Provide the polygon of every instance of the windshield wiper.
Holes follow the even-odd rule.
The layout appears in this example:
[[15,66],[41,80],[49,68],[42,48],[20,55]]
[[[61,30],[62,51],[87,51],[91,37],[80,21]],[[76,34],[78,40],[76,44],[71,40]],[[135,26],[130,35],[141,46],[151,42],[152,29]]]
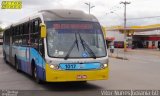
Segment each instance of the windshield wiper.
[[86,50],[89,54],[93,56],[94,59],[96,59],[96,55],[95,54],[91,48],[89,46],[82,38],[79,32],[78,33],[79,37],[84,50],[84,52],[86,48]]
[[67,60],[69,56],[75,45],[76,43],[77,47],[78,51],[79,51],[78,39],[77,38],[77,33],[75,31],[75,37],[76,39],[70,48],[68,52],[64,58],[66,60]]

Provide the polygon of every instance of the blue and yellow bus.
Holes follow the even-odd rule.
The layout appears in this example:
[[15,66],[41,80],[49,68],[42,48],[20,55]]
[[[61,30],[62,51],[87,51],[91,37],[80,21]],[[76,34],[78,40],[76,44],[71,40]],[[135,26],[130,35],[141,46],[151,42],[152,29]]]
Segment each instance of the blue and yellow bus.
[[77,81],[81,82],[85,81],[94,80],[105,80],[109,78],[108,55],[107,50],[103,33],[100,25],[97,19],[93,15],[85,14],[84,12],[77,10],[67,10],[55,9],[53,10],[43,10],[38,12],[32,16],[23,19],[16,23],[9,26],[5,29],[3,39],[4,39],[3,48],[4,60],[10,64],[14,66],[17,71],[22,71],[30,75],[39,83],[42,81],[51,82],[58,82]]

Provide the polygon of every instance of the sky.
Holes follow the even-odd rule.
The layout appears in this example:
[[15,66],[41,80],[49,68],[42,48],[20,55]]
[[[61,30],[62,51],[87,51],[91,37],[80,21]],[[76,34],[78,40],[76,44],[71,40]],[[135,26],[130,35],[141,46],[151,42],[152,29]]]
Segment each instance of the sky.
[[[106,26],[115,26],[120,25],[118,26],[123,26],[124,22],[123,17],[124,19],[124,5],[120,4],[121,1],[125,1],[123,0],[22,0],[22,5],[23,3],[22,9],[11,9],[13,10],[5,9],[0,9],[0,26],[4,28],[5,27],[10,24],[16,22],[16,21],[26,17],[40,10],[49,9],[70,9],[81,10],[85,12],[86,13],[88,13],[88,6],[84,3],[89,3],[90,1],[91,6],[96,6],[91,9],[91,14],[95,15],[98,19],[101,25]],[[142,25],[159,24],[160,22],[160,17],[155,18],[151,18],[137,19],[136,18],[150,17],[155,16],[160,16],[160,8],[159,3],[160,5],[160,0],[125,0],[131,3],[127,5],[127,26],[137,26]],[[3,0],[0,0],[0,4],[2,1]]]

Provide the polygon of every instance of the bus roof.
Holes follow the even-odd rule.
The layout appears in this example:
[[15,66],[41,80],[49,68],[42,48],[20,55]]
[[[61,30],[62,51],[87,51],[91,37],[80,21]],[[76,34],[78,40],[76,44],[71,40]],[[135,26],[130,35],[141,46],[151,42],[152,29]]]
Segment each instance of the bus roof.
[[32,15],[20,20],[19,22],[12,24],[5,28],[6,29],[10,28],[12,26],[16,26],[20,24],[24,23],[28,21],[36,18],[39,18],[43,21],[41,22],[47,21],[51,21],[66,20],[74,20],[87,21],[98,22],[98,21],[95,16],[91,15],[92,14],[87,14],[82,11],[78,10],[74,10],[62,9],[51,9],[53,10],[49,9],[51,10],[43,10],[39,11],[33,15]]
[[87,21],[91,21],[98,22],[98,21],[95,16],[88,14],[84,13],[84,12],[79,10],[75,10],[61,9],[56,9],[52,10],[46,10],[38,11],[42,13],[44,20],[45,21],[51,21],[66,20],[74,20]]

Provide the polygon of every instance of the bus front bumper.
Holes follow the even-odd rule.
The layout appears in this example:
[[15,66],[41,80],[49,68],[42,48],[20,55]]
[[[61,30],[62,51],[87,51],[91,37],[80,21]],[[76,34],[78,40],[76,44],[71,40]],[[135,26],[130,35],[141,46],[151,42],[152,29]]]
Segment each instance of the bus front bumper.
[[109,69],[108,67],[104,69],[96,70],[55,70],[50,68],[48,64],[46,64],[46,81],[49,82],[62,82],[77,81],[83,81],[98,80],[107,80],[109,77]]

